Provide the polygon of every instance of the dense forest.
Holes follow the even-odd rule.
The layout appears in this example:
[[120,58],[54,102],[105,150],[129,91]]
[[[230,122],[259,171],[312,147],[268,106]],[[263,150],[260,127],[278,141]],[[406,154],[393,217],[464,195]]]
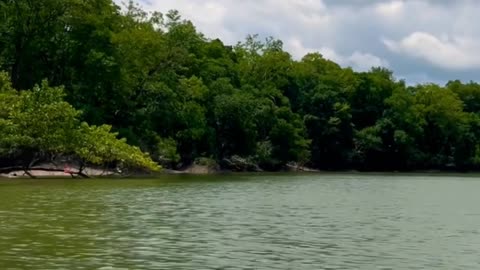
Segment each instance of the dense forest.
[[253,35],[233,46],[201,34],[190,21],[182,19],[178,11],[148,13],[132,2],[120,7],[111,0],[0,0],[0,167],[29,166],[60,157],[75,160],[83,165],[103,165],[158,170],[157,163],[166,168],[179,168],[196,162],[218,164],[225,169],[244,170],[279,170],[292,163],[324,170],[411,170],[436,169],[474,170],[480,168],[480,84],[451,81],[444,86],[429,84],[409,86],[385,68],[374,67],[368,72],[357,72],[339,65],[313,52],[298,60],[283,49],[282,42],[273,38],[262,39]]

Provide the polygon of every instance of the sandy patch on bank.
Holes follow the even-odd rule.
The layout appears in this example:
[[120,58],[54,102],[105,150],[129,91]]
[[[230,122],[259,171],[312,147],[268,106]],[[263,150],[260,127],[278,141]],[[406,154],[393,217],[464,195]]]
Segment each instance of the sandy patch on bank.
[[[51,164],[48,164],[36,167],[35,167],[28,171],[28,173],[20,170],[11,172],[7,174],[0,174],[0,177],[7,178],[16,178],[33,177],[46,178],[53,177],[51,178],[62,177],[70,177],[78,175],[78,169],[73,167],[65,171],[64,167],[56,166]],[[85,168],[82,173],[90,177],[94,177],[111,176],[115,174],[113,171],[93,168],[86,168]],[[41,170],[43,169],[49,169],[47,170]],[[57,171],[50,171],[55,170]]]
[[209,174],[216,173],[217,171],[217,170],[209,168],[208,166],[205,166],[194,164],[183,170],[184,173],[193,174]]

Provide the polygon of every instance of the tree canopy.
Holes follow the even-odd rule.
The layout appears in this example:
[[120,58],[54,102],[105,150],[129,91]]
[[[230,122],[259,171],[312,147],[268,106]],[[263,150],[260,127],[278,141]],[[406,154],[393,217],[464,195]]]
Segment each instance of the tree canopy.
[[119,8],[112,0],[81,1],[77,0],[2,0],[0,6],[0,70],[7,72],[0,75],[0,161],[15,160],[29,163],[35,158],[61,154],[73,156],[85,163],[98,164],[117,164],[155,170],[158,163],[168,167],[180,167],[201,158],[209,158],[220,162],[241,156],[267,170],[276,170],[291,162],[320,169],[403,170],[426,169],[452,169],[463,170],[480,168],[480,84],[472,82],[451,81],[444,86],[429,84],[409,86],[402,80],[397,80],[391,70],[374,66],[369,72],[358,72],[341,66],[313,52],[298,60],[285,51],[280,40],[252,35],[235,45],[224,44],[221,40],[206,37],[176,11],[147,13],[132,1]]

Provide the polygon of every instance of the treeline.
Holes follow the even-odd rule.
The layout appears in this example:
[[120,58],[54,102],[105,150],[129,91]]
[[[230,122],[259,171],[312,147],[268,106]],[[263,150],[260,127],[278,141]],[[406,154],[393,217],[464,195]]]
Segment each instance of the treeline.
[[[407,86],[404,81],[396,80],[390,70],[375,67],[368,72],[356,72],[349,68],[344,68],[316,53],[307,54],[300,60],[295,60],[283,49],[281,40],[269,38],[262,42],[254,35],[233,46],[226,46],[221,40],[204,37],[191,22],[181,18],[178,12],[172,11],[165,14],[145,12],[132,2],[121,9],[110,0],[2,0],[0,5],[0,69],[7,72],[12,86],[18,93],[10,95],[21,98],[49,88],[42,80],[53,86],[63,86],[66,103],[59,97],[54,98],[63,105],[52,108],[59,116],[39,118],[39,114],[25,115],[47,130],[38,133],[32,132],[31,138],[39,138],[59,127],[48,125],[71,113],[77,122],[68,126],[85,131],[80,121],[88,122],[93,127],[107,124],[131,145],[137,146],[165,167],[179,167],[207,157],[226,167],[232,166],[232,160],[241,160],[267,170],[281,169],[290,162],[321,169],[337,170],[346,169],[379,170],[450,169],[464,170],[480,168],[480,85],[473,82],[466,84],[453,80],[445,86],[430,84]],[[0,98],[0,131],[5,132],[2,123],[9,121],[20,126],[16,132],[32,129],[30,125],[18,125],[18,119],[2,112],[11,103]],[[3,135],[0,139],[0,154],[7,161],[19,144],[10,144]],[[27,148],[35,152],[62,153],[66,148],[47,148],[35,143]],[[31,101],[34,106],[48,106],[50,101],[41,98]],[[83,146],[71,145],[69,152],[74,153]]]
[[[131,170],[156,171],[161,168],[138,148],[127,144],[125,139],[121,140],[117,139],[117,134],[111,132],[111,126],[91,126],[79,120],[80,112],[64,101],[64,89],[50,87],[45,81],[28,91],[17,91],[12,88],[8,78],[5,73],[0,73],[0,173],[7,173],[13,171],[22,171],[31,176],[30,171],[36,166],[45,162],[54,162],[59,160],[77,165],[73,174],[88,177],[83,171],[89,166],[108,166],[126,171]],[[41,170],[59,170],[51,166],[42,168]]]

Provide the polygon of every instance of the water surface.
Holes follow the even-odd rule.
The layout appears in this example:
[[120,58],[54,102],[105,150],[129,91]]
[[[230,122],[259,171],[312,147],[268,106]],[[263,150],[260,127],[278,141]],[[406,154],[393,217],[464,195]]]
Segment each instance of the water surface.
[[321,175],[259,175],[194,177],[188,176],[171,176],[159,179],[139,180],[90,180],[86,181],[64,180],[0,180],[0,269],[196,269],[366,269],[480,269],[480,181],[475,177],[460,176],[319,174]]

